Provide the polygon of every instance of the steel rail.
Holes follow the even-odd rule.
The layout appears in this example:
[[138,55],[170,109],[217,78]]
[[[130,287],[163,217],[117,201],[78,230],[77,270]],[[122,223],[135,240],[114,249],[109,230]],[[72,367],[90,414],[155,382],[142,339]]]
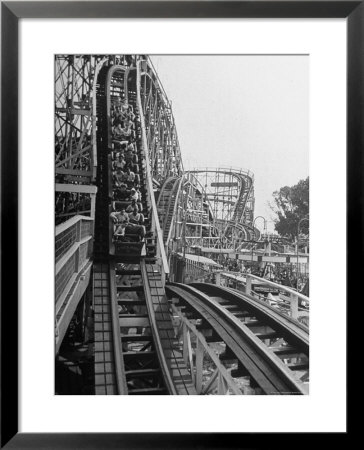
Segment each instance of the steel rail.
[[266,347],[259,338],[240,321],[215,301],[202,292],[193,287],[175,283],[171,283],[167,288],[168,293],[176,295],[186,301],[192,308],[196,310],[203,319],[206,320],[227,345],[250,374],[255,381],[262,389],[265,394],[273,394],[277,395],[292,394],[302,395],[307,393],[307,387],[301,382],[297,381],[293,374],[281,360],[281,359]]
[[309,297],[308,297],[293,289],[275,282],[269,280],[263,279],[262,278],[255,275],[250,274],[246,274],[244,275],[250,278],[263,282],[269,286],[276,288],[283,291],[292,296],[296,296],[302,300],[303,300],[309,303]]

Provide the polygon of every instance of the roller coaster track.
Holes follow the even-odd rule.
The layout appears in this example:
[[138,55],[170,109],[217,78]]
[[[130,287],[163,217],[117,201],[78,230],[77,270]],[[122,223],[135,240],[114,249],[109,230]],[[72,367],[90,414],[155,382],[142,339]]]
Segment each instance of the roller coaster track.
[[[189,394],[194,392],[193,387],[189,386],[185,376],[185,364],[173,350],[174,334],[167,300],[164,294],[164,283],[162,277],[161,266],[156,264],[159,242],[154,236],[159,226],[155,222],[155,205],[151,199],[151,176],[148,165],[143,164],[145,157],[140,102],[138,98],[137,68],[114,65],[110,67],[105,65],[100,71],[97,93],[97,136],[98,162],[97,180],[99,188],[96,206],[94,286],[95,334],[95,394],[150,395],[173,395],[179,393]],[[118,243],[113,241],[112,225],[109,219],[113,189],[111,181],[111,154],[115,145],[111,136],[111,103],[121,96],[134,108],[135,118],[136,147],[139,164],[134,164],[134,170],[139,175],[143,209],[146,213],[146,242],[135,241]],[[175,387],[184,375],[183,384]]]
[[171,105],[150,59],[147,56],[146,59],[138,61],[139,77],[138,89],[140,94],[141,108],[145,126],[145,135],[152,179],[156,182],[162,185],[167,178],[171,176],[180,176],[183,172],[183,168],[176,127],[172,111]]
[[213,247],[228,248],[246,247],[245,241],[249,241],[257,230],[253,228],[254,194],[253,175],[248,171],[244,171],[231,168],[207,168],[205,169],[196,169],[191,171],[206,188],[206,196],[213,205],[213,212],[215,224],[220,230],[220,236],[223,238],[218,241],[213,242]]
[[189,319],[195,322],[198,329],[202,330],[209,342],[223,342],[226,350],[220,354],[220,360],[226,361],[232,369],[231,376],[236,378],[243,377],[248,377],[250,381],[250,386],[254,389],[256,394],[271,394],[278,395],[295,394],[300,395],[308,393],[308,385],[300,379],[308,380],[308,356],[309,352],[308,329],[298,322],[282,314],[268,305],[251,297],[233,290],[208,284],[196,283],[188,286],[172,282],[167,288],[167,292],[170,298],[177,299],[177,305]]
[[232,213],[230,212],[228,220],[234,223],[244,223],[248,225],[252,225],[253,217],[251,217],[250,211],[247,210],[247,204],[249,199],[249,195],[252,193],[253,187],[253,175],[249,172],[244,172],[230,168],[228,169],[223,168],[215,169],[208,169],[200,169],[192,170],[191,173],[198,174],[217,172],[221,175],[227,175],[236,178],[239,184],[240,188],[237,200],[236,201]]
[[170,234],[171,227],[173,220],[179,193],[182,181],[182,178],[170,177],[166,181],[163,185],[158,199],[157,206],[159,217],[163,231],[163,240],[166,246],[168,245],[168,238]]
[[[220,231],[216,227],[211,206],[208,200],[205,199],[203,187],[190,171],[185,173],[182,177],[171,177],[166,180],[161,189],[157,202],[157,206],[159,217],[163,230],[163,236],[166,252],[170,251],[170,244],[173,236],[177,236],[181,239],[182,226],[181,224],[183,220],[193,220],[192,216],[194,212],[186,204],[187,192],[191,192],[191,188],[201,199],[204,199],[205,209],[201,208],[202,202],[199,203],[200,207],[198,214],[205,213],[206,219],[205,225],[209,227],[214,236],[218,235]],[[240,225],[238,227],[241,232],[245,232],[244,226]],[[178,207],[183,211],[182,215],[178,213]]]

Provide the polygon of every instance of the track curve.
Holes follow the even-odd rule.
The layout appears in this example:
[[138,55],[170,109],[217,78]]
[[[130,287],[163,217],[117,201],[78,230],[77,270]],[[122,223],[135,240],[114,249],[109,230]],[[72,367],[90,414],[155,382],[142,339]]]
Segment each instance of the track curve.
[[[170,298],[178,298],[179,303],[193,319],[200,321],[203,328],[211,330],[211,339],[224,342],[226,346],[224,358],[228,360],[236,361],[237,367],[233,372],[237,376],[249,376],[257,393],[269,395],[303,395],[308,393],[308,384],[300,379],[302,370],[305,376],[308,369],[308,332],[300,323],[292,323],[292,319],[282,316],[273,308],[261,303],[256,304],[255,300],[217,286],[200,283],[191,285],[184,285],[176,283],[170,283],[166,290]],[[297,363],[290,363],[294,357]]]

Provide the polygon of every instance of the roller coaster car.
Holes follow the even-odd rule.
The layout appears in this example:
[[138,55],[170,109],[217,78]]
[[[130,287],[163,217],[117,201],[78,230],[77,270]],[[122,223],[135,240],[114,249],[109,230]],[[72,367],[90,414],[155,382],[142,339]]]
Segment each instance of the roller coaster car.
[[[145,242],[141,240],[140,231],[141,231],[140,227],[134,226],[127,226],[125,229],[125,235],[121,236],[115,235],[115,226],[112,220],[110,218],[109,225],[109,255],[116,257],[118,262],[133,263],[138,263],[141,257],[146,255],[145,246]],[[111,204],[109,207],[109,216],[113,210]]]

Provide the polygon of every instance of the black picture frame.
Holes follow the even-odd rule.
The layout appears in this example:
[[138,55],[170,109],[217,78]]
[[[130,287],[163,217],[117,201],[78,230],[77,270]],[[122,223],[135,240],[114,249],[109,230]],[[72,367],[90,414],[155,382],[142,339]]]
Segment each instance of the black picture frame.
[[[248,433],[242,438],[241,433],[218,433],[214,434],[198,433],[71,433],[59,434],[18,432],[18,303],[18,90],[18,21],[22,18],[234,18],[347,18],[347,71],[348,75],[347,94],[347,210],[347,284],[348,288],[347,299],[363,269],[363,262],[353,264],[352,257],[363,249],[363,168],[364,70],[364,1],[237,1],[97,1],[85,3],[80,1],[60,2],[1,2],[1,311],[1,448],[14,449],[43,449],[147,448],[256,448],[277,435]],[[293,444],[297,437],[279,435],[280,447]],[[309,433],[300,438],[300,443],[305,443]],[[347,438],[348,432],[339,434]],[[341,207],[341,214],[346,209]]]

